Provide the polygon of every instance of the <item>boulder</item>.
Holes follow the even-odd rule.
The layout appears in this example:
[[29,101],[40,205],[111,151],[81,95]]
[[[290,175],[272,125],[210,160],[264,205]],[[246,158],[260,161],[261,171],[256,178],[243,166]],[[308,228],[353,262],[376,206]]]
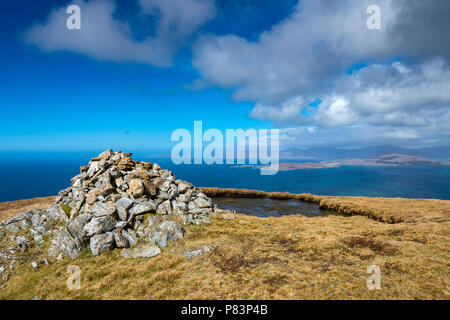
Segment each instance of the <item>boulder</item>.
[[109,216],[113,215],[116,211],[116,208],[113,206],[103,202],[96,202],[93,206],[90,211],[93,215],[98,217],[101,216]]
[[136,197],[136,198],[141,196],[143,195],[145,190],[144,185],[141,180],[137,179],[134,179],[130,181],[129,186],[129,190],[132,196]]
[[137,204],[130,209],[130,213],[132,217],[134,217],[138,215],[140,215],[151,212],[155,212],[156,210],[156,204],[151,200],[149,200],[142,203]]
[[126,248],[130,247],[130,244],[126,237],[121,233],[117,232],[115,232],[114,235],[115,244],[117,248]]
[[212,203],[211,201],[207,201],[206,199],[202,197],[199,197],[195,199],[195,204],[200,208],[210,208],[212,207]]
[[84,230],[86,237],[90,237],[94,235],[110,231],[115,228],[116,222],[113,218],[104,216],[102,217],[96,217],[92,218],[92,220],[83,227],[83,232]]
[[89,244],[91,251],[93,255],[98,255],[103,251],[109,250],[113,249],[115,240],[114,237],[114,233],[110,232],[107,233],[99,234],[97,234],[90,238],[90,244]]
[[164,231],[167,232],[168,239],[169,241],[173,239],[180,239],[184,238],[185,234],[185,231],[183,227],[177,223],[173,221],[166,221],[159,225],[159,229]]
[[162,215],[168,215],[172,213],[171,205],[170,200],[165,200],[167,201],[164,201],[160,204],[159,204],[157,208],[156,213]]
[[157,246],[152,244],[148,244],[141,246],[131,250],[128,249],[122,250],[121,254],[123,257],[130,258],[150,258],[158,255],[161,253],[161,249]]
[[83,246],[79,239],[72,237],[70,233],[64,226],[57,234],[53,241],[52,240],[52,245],[49,250],[49,255],[54,256],[58,251],[54,249],[58,249],[60,252],[69,257],[73,260],[77,258],[80,254],[83,248]]
[[130,232],[126,230],[122,230],[121,234],[123,235],[128,242],[130,246],[133,246],[137,244],[137,241],[136,236],[132,231],[131,235]]

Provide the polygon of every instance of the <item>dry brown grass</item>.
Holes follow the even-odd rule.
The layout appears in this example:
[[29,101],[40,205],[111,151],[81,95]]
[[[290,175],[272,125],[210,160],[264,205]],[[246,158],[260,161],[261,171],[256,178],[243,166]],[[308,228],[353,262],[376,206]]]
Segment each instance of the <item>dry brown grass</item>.
[[55,200],[54,195],[49,197],[45,197],[29,199],[14,201],[4,202],[0,203],[0,221],[6,220],[23,211],[33,210],[40,209],[47,209]]
[[[187,238],[172,243],[156,258],[131,260],[120,257],[118,249],[93,258],[87,251],[78,261],[65,260],[60,263],[54,263],[35,272],[28,262],[19,265],[6,288],[0,291],[0,299],[29,299],[37,295],[40,299],[449,299],[450,223],[441,212],[448,212],[449,202],[418,200],[422,207],[412,207],[409,203],[416,200],[386,199],[389,204],[367,198],[311,197],[316,201],[326,200],[349,205],[354,202],[364,208],[377,209],[388,217],[399,217],[406,222],[390,224],[367,218],[368,214],[348,216],[332,216],[308,218],[299,215],[276,218],[260,218],[237,214],[230,214],[214,217],[211,225],[187,226]],[[366,286],[367,277],[366,270],[372,263],[381,267],[381,290],[369,291]],[[74,264],[81,268],[81,289],[69,291],[66,286],[67,267]],[[218,246],[214,250],[191,260],[182,257],[181,253],[198,248],[203,245]],[[417,211],[417,215],[409,216],[413,210]]]

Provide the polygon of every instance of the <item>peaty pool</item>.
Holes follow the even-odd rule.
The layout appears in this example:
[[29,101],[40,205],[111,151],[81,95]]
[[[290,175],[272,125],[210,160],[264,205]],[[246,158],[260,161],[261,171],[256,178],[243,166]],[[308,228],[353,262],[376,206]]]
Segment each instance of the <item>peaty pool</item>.
[[266,198],[243,198],[221,197],[212,198],[214,203],[221,209],[228,210],[233,210],[239,213],[260,217],[278,217],[288,215],[294,215],[299,214],[308,217],[317,217],[329,215],[329,212],[324,210],[320,210],[317,204],[305,202],[293,199],[287,200],[277,200]]

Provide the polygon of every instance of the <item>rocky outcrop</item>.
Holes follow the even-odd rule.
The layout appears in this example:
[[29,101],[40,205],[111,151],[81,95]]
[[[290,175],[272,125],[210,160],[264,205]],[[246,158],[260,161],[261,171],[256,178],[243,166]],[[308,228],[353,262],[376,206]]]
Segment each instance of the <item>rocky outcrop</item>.
[[[104,251],[116,248],[122,249],[122,256],[135,258],[155,256],[161,252],[160,248],[167,246],[168,241],[185,237],[184,224],[193,224],[210,223],[209,216],[215,210],[211,199],[190,183],[177,179],[169,170],[165,170],[155,163],[134,161],[131,154],[107,150],[95,158],[91,159],[87,166],[81,167],[80,174],[72,178],[70,187],[60,191],[54,204],[46,210],[35,210],[21,213],[11,219],[0,223],[0,232],[11,234],[17,242],[15,250],[26,250],[30,245],[30,240],[41,248],[46,240],[51,241],[48,251],[49,257],[61,259],[63,255],[75,260],[86,247],[96,256]],[[23,233],[28,233],[28,238],[23,237]],[[10,253],[0,253],[6,256]]]

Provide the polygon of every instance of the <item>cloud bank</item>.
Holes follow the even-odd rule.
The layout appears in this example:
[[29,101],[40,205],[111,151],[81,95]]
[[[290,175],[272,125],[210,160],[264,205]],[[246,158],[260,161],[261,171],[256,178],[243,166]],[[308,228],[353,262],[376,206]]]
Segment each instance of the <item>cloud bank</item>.
[[188,37],[195,33],[199,27],[215,16],[216,10],[213,0],[185,0],[181,1],[173,0],[139,0],[140,13],[149,19],[157,19],[156,35],[147,37],[144,41],[137,41],[133,39],[129,25],[114,18],[115,4],[113,0],[94,0],[90,1],[74,1],[73,4],[79,5],[81,9],[81,30],[70,30],[66,28],[66,20],[69,16],[66,12],[66,5],[51,12],[47,21],[43,24],[34,25],[25,33],[24,38],[26,42],[37,45],[41,49],[48,52],[57,51],[70,51],[87,55],[96,59],[120,62],[136,62],[149,64],[161,67],[171,66],[173,56]]
[[[233,98],[238,101],[251,101],[256,104],[249,117],[273,122],[280,127],[297,126],[298,130],[289,129],[291,136],[297,132],[297,143],[304,142],[347,140],[352,144],[355,138],[397,143],[399,139],[410,140],[433,141],[448,142],[448,127],[445,123],[449,118],[450,94],[450,44],[445,33],[450,29],[450,2],[441,0],[429,2],[419,1],[372,1],[358,0],[330,1],[320,0],[316,1],[300,1],[292,14],[270,30],[263,33],[253,42],[234,35],[216,36],[207,34],[194,45],[193,65],[201,72],[203,85],[210,85],[233,90]],[[382,29],[378,30],[368,30],[366,23],[368,16],[365,9],[374,3],[381,8]],[[366,67],[348,74],[350,69],[357,63],[364,63]],[[323,101],[317,108],[307,105],[318,98]]]
[[[114,18],[115,5],[112,0],[74,1],[82,8],[82,29],[75,32],[65,28],[66,12],[64,7],[52,11],[44,24],[36,24],[25,33],[25,40],[48,52],[64,50],[84,54],[100,60],[141,62],[161,67],[170,66],[177,51],[185,44],[191,45],[193,54],[192,63],[201,76],[196,82],[197,87],[213,86],[231,90],[235,101],[249,101],[255,103],[249,118],[272,122],[275,126],[283,128],[285,142],[295,144],[311,144],[330,143],[347,145],[359,142],[376,143],[398,143],[416,146],[420,144],[445,144],[449,142],[450,98],[450,42],[447,34],[450,29],[450,0],[345,0],[339,1],[317,0],[312,1],[300,0],[290,15],[269,30],[260,34],[255,41],[231,34],[225,35],[204,34],[191,44],[192,35],[198,34],[200,27],[217,15],[214,0],[139,0],[140,14],[157,21],[154,34],[141,41],[134,40],[128,25]],[[369,5],[378,5],[381,10],[381,30],[369,30],[366,23],[368,16],[366,10]],[[309,105],[318,99],[322,102],[317,105]]]

